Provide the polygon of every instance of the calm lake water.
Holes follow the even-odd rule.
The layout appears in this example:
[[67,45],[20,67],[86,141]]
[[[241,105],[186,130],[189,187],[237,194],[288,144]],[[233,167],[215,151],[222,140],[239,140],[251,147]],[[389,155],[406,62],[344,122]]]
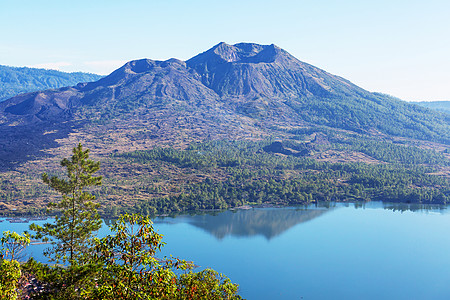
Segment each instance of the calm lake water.
[[[210,267],[230,277],[232,281],[240,284],[240,294],[247,299],[450,299],[450,213],[446,207],[419,207],[377,203],[372,202],[360,207],[350,204],[333,204],[329,207],[275,208],[228,211],[210,215],[182,216],[175,218],[157,218],[154,225],[167,244],[164,248],[164,253],[191,260],[202,267]],[[0,222],[0,230],[11,230],[20,231],[26,229],[28,224],[11,224],[6,222]],[[32,246],[33,255],[44,261],[40,253],[45,245]]]

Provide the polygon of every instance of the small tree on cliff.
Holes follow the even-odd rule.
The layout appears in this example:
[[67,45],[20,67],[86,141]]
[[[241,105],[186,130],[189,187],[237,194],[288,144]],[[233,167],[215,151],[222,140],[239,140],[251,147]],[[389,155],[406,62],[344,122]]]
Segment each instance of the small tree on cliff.
[[42,226],[31,224],[30,229],[36,231],[35,237],[51,242],[53,246],[43,253],[52,261],[68,263],[70,267],[77,265],[83,265],[86,261],[86,255],[89,244],[93,237],[95,232],[101,227],[101,219],[97,211],[99,204],[94,203],[95,196],[84,190],[88,187],[101,185],[102,176],[94,177],[92,174],[99,170],[99,162],[95,162],[89,159],[89,149],[83,150],[82,145],[78,144],[73,150],[73,154],[71,159],[62,159],[61,166],[65,167],[67,171],[67,179],[62,179],[55,176],[50,178],[45,172],[42,176],[44,182],[63,196],[58,203],[49,203],[49,209],[58,209],[61,213],[56,215],[54,223],[47,223]]

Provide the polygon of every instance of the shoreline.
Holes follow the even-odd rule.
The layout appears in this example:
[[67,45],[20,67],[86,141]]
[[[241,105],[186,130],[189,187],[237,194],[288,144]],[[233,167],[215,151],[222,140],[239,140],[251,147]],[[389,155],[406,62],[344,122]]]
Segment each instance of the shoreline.
[[[385,206],[393,208],[410,210],[412,211],[424,209],[436,209],[446,207],[450,204],[436,203],[419,203],[397,202],[390,202],[378,200],[372,201],[318,201],[320,202],[313,201],[309,203],[288,205],[270,204],[247,204],[236,207],[224,209],[207,209],[192,211],[182,211],[174,213],[156,214],[150,217],[155,218],[176,217],[182,215],[199,215],[213,213],[218,213],[226,211],[233,211],[270,208],[297,208],[301,207],[307,209],[312,206],[326,208],[331,207],[337,204],[353,204],[357,207],[363,207],[369,203],[378,203]],[[10,223],[31,223],[34,221],[44,221],[53,217],[58,214],[36,215],[32,215],[28,213],[22,213],[15,211],[12,214],[0,215],[0,224],[6,221]],[[107,220],[116,219],[121,213],[127,213],[127,211],[125,210],[117,215],[110,215],[99,213],[101,218]],[[128,213],[132,213],[129,210]]]

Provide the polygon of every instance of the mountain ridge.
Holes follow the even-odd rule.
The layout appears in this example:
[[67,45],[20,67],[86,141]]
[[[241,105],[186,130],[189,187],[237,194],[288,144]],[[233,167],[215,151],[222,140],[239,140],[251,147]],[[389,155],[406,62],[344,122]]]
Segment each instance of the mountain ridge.
[[79,72],[74,72],[68,73],[55,70],[44,69],[23,67],[16,67],[0,65],[0,102],[6,100],[19,94],[43,90],[48,89],[52,89],[75,85],[80,82],[84,82],[95,81],[101,78],[102,76],[96,74]]
[[[23,94],[0,103],[0,127],[6,147],[0,153],[0,160],[7,165],[13,156],[31,157],[45,149],[37,137],[30,137],[26,132],[32,127],[33,131],[40,130],[43,134],[50,131],[64,132],[66,141],[71,134],[82,138],[88,135],[100,136],[107,132],[121,135],[109,145],[98,139],[105,154],[123,146],[119,141],[136,144],[137,149],[146,149],[157,143],[178,143],[185,146],[189,141],[209,139],[249,139],[286,135],[292,127],[321,126],[379,137],[401,137],[450,144],[450,118],[446,115],[413,105],[385,95],[368,92],[345,79],[298,60],[286,51],[274,45],[261,45],[250,43],[240,43],[233,45],[220,43],[184,62],[174,58],[164,61],[141,59],[128,62],[110,74],[94,82],[82,83],[72,86]],[[16,153],[15,144],[23,145],[24,153]],[[121,128],[113,132],[111,128]]]
[[382,94],[369,92],[340,77],[298,60],[287,52],[273,45],[242,43],[231,45],[221,43],[186,61],[171,59],[164,61],[145,59],[130,61],[98,81],[20,95],[0,103],[0,196],[9,209],[24,210],[44,207],[53,196],[39,180],[41,171],[58,174],[60,160],[71,155],[71,148],[79,143],[91,150],[92,158],[101,161],[105,185],[96,191],[99,200],[109,209],[113,206],[133,208],[140,212],[170,213],[179,210],[235,207],[248,202],[267,202],[273,205],[293,203],[303,204],[307,201],[362,201],[379,200],[445,203],[448,199],[448,179],[450,175],[450,116]]
[[450,101],[424,101],[420,102],[410,102],[412,103],[420,106],[429,108],[435,110],[440,111],[445,113],[450,114]]

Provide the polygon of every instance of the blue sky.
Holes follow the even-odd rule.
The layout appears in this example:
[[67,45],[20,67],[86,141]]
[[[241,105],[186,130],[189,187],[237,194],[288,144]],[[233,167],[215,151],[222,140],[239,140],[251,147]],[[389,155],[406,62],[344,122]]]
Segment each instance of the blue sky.
[[390,94],[405,100],[450,100],[450,1],[380,0],[376,1],[292,0],[262,1],[149,0],[145,1],[89,0],[68,1],[40,0],[0,0],[0,64],[14,66],[29,66],[51,68],[67,71],[83,71],[106,74],[121,66],[126,61],[143,58],[164,60],[173,57],[185,60],[223,41],[230,44],[241,42],[253,42],[263,44],[276,44],[301,60],[343,77],[368,90]]

